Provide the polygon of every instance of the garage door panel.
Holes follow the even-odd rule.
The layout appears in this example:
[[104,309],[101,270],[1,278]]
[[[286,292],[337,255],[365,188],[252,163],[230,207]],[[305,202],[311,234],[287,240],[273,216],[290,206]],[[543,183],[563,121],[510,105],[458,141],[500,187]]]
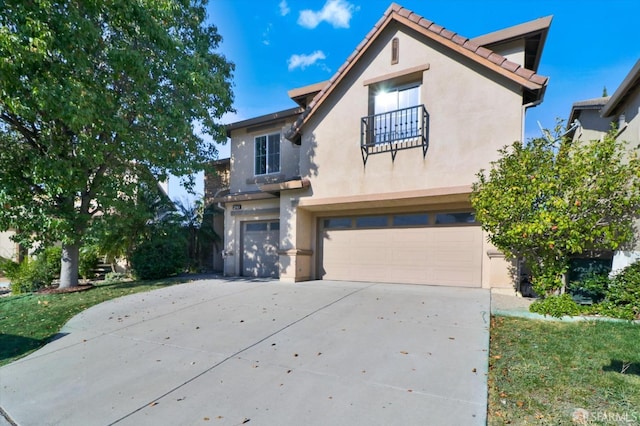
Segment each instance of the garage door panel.
[[[246,222],[243,228],[243,242],[242,275],[249,277],[277,277],[279,272],[278,263],[279,258],[278,253],[279,229],[269,230],[270,225],[265,222]],[[263,224],[266,230],[252,230],[251,224]]]
[[440,227],[359,229],[346,229],[324,230],[325,237],[323,241],[321,271],[324,279],[403,283],[478,287],[481,282],[481,260],[482,234],[479,226]]

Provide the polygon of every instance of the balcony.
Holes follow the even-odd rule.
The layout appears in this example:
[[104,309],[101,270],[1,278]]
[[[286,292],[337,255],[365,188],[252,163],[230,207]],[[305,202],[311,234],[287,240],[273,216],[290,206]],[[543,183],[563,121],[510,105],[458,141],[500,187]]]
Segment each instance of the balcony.
[[398,151],[420,147],[425,158],[428,147],[428,137],[429,117],[424,104],[393,111],[362,117],[361,122],[361,149],[364,165],[370,155],[390,152],[393,162]]

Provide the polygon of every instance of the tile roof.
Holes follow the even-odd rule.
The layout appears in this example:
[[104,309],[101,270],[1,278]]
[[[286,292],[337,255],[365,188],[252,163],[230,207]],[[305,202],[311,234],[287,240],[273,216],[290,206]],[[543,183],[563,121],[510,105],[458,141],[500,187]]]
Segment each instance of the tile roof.
[[574,108],[585,109],[598,109],[603,106],[609,101],[610,97],[602,97],[590,99],[574,102],[573,105]]
[[324,87],[315,97],[285,135],[288,139],[293,140],[298,136],[301,129],[325,98],[331,93],[338,83],[351,68],[357,60],[390,22],[395,20],[456,51],[514,81],[529,90],[539,90],[541,96],[547,83],[548,78],[529,70],[486,48],[481,46],[470,39],[449,30],[393,2],[383,15]]
[[573,123],[578,117],[579,111],[588,110],[601,110],[607,103],[611,97],[600,97],[574,102],[572,106],[568,121],[569,124]]

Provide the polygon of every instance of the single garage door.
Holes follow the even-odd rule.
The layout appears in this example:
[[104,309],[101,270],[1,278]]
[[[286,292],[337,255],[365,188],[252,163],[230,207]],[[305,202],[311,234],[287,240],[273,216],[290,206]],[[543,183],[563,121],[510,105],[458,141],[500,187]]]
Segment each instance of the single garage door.
[[456,286],[481,287],[482,232],[472,213],[466,212],[449,213],[417,213],[371,216],[331,218],[321,220],[322,245],[321,250],[320,271],[323,279]]
[[278,253],[279,237],[279,221],[261,221],[259,222],[244,222],[243,227],[243,244],[242,275],[249,277],[279,277],[279,257]]

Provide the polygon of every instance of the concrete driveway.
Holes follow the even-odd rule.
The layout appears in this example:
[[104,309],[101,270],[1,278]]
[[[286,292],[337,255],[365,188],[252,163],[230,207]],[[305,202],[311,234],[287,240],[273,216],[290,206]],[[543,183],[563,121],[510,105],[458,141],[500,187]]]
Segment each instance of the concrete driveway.
[[479,425],[486,423],[490,296],[488,290],[406,285],[319,281],[292,284],[230,280],[203,280],[105,302],[73,318],[63,329],[64,336],[25,358],[0,369],[0,406],[11,421],[21,425],[275,425]]

